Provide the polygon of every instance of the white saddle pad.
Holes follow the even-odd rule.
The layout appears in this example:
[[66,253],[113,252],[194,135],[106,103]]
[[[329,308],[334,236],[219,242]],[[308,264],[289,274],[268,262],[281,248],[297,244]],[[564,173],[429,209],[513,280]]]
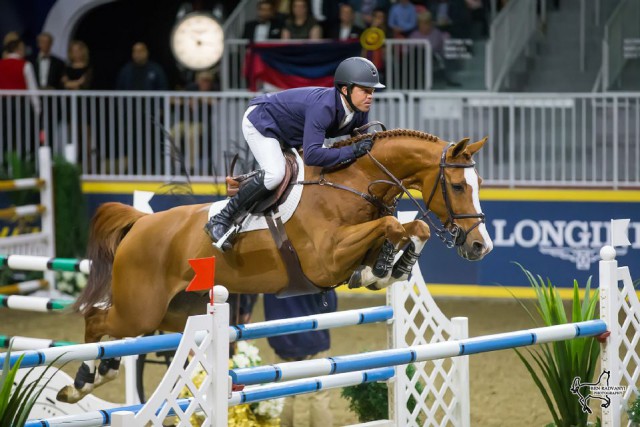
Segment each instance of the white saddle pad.
[[[278,212],[280,213],[282,222],[285,223],[292,217],[300,201],[303,188],[303,185],[295,185],[291,191],[285,202],[278,207]],[[266,221],[263,214],[251,214],[244,222],[242,228],[238,231],[241,233],[268,228]],[[228,203],[228,199],[213,203],[209,209],[208,218],[212,217],[221,211]],[[292,150],[296,158],[298,166],[298,174],[294,181],[300,181],[304,180],[304,164],[302,159],[296,150]]]

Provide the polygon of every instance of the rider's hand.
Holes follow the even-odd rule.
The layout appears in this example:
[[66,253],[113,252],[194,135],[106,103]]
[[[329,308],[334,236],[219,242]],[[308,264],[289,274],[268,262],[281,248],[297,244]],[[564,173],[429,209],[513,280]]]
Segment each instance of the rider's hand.
[[373,141],[369,138],[367,138],[357,142],[352,145],[353,149],[353,152],[356,158],[360,157],[364,155],[369,151],[370,151],[373,145]]

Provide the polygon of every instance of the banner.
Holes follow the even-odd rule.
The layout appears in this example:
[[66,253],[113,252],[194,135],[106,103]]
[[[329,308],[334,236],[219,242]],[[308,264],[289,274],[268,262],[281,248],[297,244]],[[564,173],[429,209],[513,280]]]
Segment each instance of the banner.
[[247,79],[250,90],[257,91],[264,82],[282,89],[287,89],[308,86],[318,86],[329,87],[333,86],[333,75],[340,62],[349,57],[360,56],[362,50],[359,40],[342,42],[294,43],[259,43],[250,45],[246,54],[244,74]]

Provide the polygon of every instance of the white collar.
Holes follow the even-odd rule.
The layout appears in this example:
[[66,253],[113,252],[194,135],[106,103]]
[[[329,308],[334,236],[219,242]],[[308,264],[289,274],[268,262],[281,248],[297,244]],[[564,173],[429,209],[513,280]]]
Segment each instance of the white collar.
[[345,113],[345,117],[348,117],[354,114],[354,111],[351,110],[346,102],[345,97],[340,92],[340,97]]
[[19,54],[15,53],[10,53],[5,57],[8,59],[23,59]]

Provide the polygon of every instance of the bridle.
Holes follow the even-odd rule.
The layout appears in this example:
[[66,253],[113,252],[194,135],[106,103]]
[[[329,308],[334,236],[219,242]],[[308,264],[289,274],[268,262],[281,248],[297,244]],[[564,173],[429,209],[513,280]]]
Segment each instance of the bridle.
[[[319,180],[309,181],[300,181],[296,184],[307,185],[317,184],[348,191],[359,196],[376,207],[382,215],[394,215],[397,203],[402,194],[406,194],[421,213],[420,220],[427,219],[437,235],[447,247],[462,246],[465,242],[468,234],[485,221],[484,213],[458,214],[453,211],[446,184],[445,169],[450,168],[475,168],[475,161],[467,164],[457,163],[447,163],[446,158],[447,150],[455,144],[451,143],[443,148],[439,166],[439,174],[433,185],[425,210],[400,180],[395,176],[368,151],[367,154],[374,164],[392,180],[375,180],[368,185],[367,194],[347,186],[326,180],[323,169]],[[440,183],[443,198],[447,212],[447,220],[439,227],[428,213],[432,212],[430,205],[435,195],[438,183]],[[379,184],[386,184],[399,188],[401,192],[390,205],[384,204],[382,200],[371,192],[372,187]],[[466,230],[456,223],[456,219],[478,218],[477,222]]]

